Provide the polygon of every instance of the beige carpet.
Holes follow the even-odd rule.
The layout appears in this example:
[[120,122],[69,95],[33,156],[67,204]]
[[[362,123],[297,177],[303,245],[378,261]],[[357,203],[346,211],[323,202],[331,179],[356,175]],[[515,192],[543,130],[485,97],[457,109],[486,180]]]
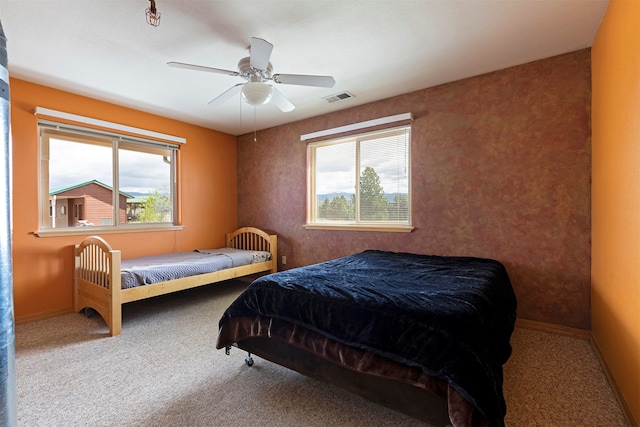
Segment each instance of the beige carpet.
[[[227,357],[222,350],[215,350],[217,323],[223,311],[246,284],[229,282],[126,305],[124,309],[123,334],[117,337],[106,338],[107,328],[99,316],[88,318],[78,313],[16,326],[16,338],[19,426],[26,426],[417,426],[422,424],[410,418],[315,381],[256,357],[254,367],[244,365],[244,353],[236,349]],[[588,342],[519,328],[513,336],[513,356],[505,367],[505,395],[508,407],[507,426],[584,426],[625,426],[624,419]]]

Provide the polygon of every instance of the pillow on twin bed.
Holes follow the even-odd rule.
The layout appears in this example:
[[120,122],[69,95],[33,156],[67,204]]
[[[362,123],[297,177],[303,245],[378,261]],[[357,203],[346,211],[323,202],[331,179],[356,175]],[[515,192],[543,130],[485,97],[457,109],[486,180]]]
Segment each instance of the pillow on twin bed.
[[246,253],[252,257],[252,263],[259,263],[269,261],[271,258],[271,253],[267,251],[257,251],[229,248],[228,247],[222,249],[218,248],[214,249],[197,249],[196,252],[204,253],[209,254],[224,254],[228,255],[233,252],[240,253]]
[[267,251],[252,251],[253,253],[253,262],[256,263],[265,262],[271,260],[271,253]]

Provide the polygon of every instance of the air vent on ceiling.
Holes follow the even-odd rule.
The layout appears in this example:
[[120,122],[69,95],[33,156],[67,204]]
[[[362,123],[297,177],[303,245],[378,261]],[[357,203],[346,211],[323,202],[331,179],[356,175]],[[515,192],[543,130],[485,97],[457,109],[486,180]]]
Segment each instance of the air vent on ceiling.
[[322,98],[324,99],[331,103],[334,102],[338,101],[355,97],[354,95],[347,91],[329,96]]

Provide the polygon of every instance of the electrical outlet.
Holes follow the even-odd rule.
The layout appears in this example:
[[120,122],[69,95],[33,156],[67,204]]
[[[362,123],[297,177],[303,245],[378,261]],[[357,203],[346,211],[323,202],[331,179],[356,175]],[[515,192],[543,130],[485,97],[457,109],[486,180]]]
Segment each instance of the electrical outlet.
[[282,258],[282,264],[285,265],[286,265],[286,256],[283,255]]

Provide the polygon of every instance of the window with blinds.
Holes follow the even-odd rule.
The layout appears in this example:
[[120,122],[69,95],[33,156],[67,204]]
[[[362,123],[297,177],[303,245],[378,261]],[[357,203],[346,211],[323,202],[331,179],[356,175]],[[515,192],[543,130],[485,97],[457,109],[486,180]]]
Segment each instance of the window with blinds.
[[39,121],[40,151],[40,214],[39,233],[58,232],[63,233],[86,232],[90,229],[111,230],[165,228],[177,225],[176,158],[179,146],[175,144],[141,138],[71,125]]
[[401,126],[352,135],[330,140],[308,143],[308,175],[309,191],[307,228],[342,228],[387,230],[392,231],[411,231],[411,220],[410,125],[406,124]]

